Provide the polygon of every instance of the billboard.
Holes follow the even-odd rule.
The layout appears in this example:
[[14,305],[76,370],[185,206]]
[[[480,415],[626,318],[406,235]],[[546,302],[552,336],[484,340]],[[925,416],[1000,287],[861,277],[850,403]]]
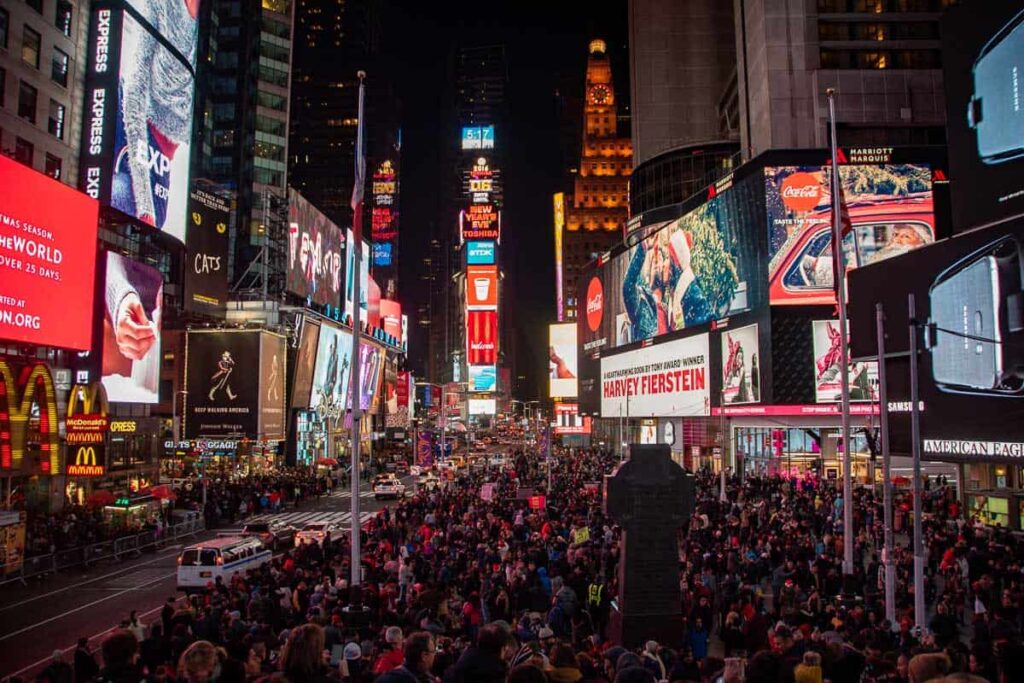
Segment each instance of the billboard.
[[0,264],[0,339],[20,343],[46,345],[85,351],[91,348],[98,211],[97,202],[65,185],[0,154]]
[[[321,323],[309,400],[309,407],[320,412],[322,416],[338,419],[352,406],[351,394],[352,336],[348,331],[325,323]],[[384,353],[382,348],[363,342],[360,346],[360,406],[362,410],[370,410],[377,394],[383,370]]]
[[280,335],[262,332],[260,344],[260,382],[258,435],[264,440],[283,440],[285,436],[285,378],[287,351],[286,338]]
[[381,326],[384,332],[394,337],[396,343],[399,347],[403,344],[402,327],[401,321],[402,319],[401,306],[399,302],[382,298],[379,305],[380,311]]
[[345,248],[341,230],[321,212],[294,189],[288,188],[288,230],[289,246],[286,273],[286,287],[288,291],[317,305],[339,306]]
[[[351,316],[353,312],[355,263],[354,259],[356,253],[354,235],[352,229],[347,229],[345,272],[345,314]],[[370,246],[364,241],[361,249],[360,278],[359,286],[360,290],[360,296],[361,320],[366,323],[369,310]]]
[[560,192],[553,195],[554,234],[555,258],[556,317],[558,321],[562,321],[564,317],[563,282],[563,234],[565,226],[565,194]]
[[549,368],[550,390],[548,394],[552,397],[573,398],[577,397],[577,346],[576,323],[561,323],[549,325]]
[[194,73],[197,47],[199,3],[176,0],[130,0],[130,13],[110,3],[97,3],[92,10],[85,98],[86,120],[83,126],[79,185],[89,196],[184,242],[186,230],[189,193],[189,168],[193,113]]
[[[769,253],[769,297],[772,304],[835,304],[833,264],[831,241],[832,219],[829,166],[769,166],[764,169]],[[847,270],[889,258],[934,241],[936,233],[933,207],[932,170],[929,164],[853,164],[840,166],[840,176],[853,230],[843,242]]]
[[488,399],[470,398],[468,401],[468,414],[472,416],[492,416],[496,414],[496,399]]
[[227,438],[257,437],[259,432],[260,373],[251,371],[260,365],[261,331],[188,331],[186,345],[186,409],[185,436],[189,439],[210,437]]
[[466,265],[494,265],[496,262],[496,243],[491,240],[470,240],[465,243]]
[[309,315],[303,317],[298,349],[296,354],[291,398],[290,405],[295,408],[308,408],[310,399],[320,331],[320,322]]
[[498,315],[496,310],[469,310],[465,312],[466,322],[467,365],[496,365],[498,349]]
[[973,1],[959,3],[947,11],[942,24],[942,61],[947,112],[946,127],[948,142],[954,227],[958,231],[1024,213],[1024,113],[1021,108],[1018,78],[1020,66],[1024,60],[1024,16],[1018,3]]
[[469,379],[469,391],[478,392],[494,392],[497,388],[497,369],[494,365],[482,366],[471,365],[468,369]]
[[231,213],[231,203],[224,196],[194,184],[189,197],[189,228],[186,235],[186,252],[184,282],[185,297],[184,306],[188,312],[224,317],[228,293],[227,271],[228,231]]
[[482,203],[469,205],[465,210],[460,211],[459,219],[461,240],[495,240],[500,241],[500,224],[501,220],[500,211],[493,203]]
[[398,228],[397,224],[398,214],[397,206],[398,180],[395,165],[391,160],[384,160],[373,173],[371,191],[372,210],[371,215],[371,237],[374,242],[392,240],[396,238]]
[[599,268],[579,277],[579,341],[585,352],[607,351],[617,347],[700,326],[765,305],[766,269],[762,255],[764,186],[760,172],[734,183],[730,179],[710,188],[708,198],[636,244],[599,261]]
[[710,414],[709,336],[705,333],[652,345],[639,349],[601,357],[601,417],[630,416],[660,417],[681,416],[706,416]]
[[578,403],[568,403],[556,402],[554,405],[554,418],[555,425],[553,431],[554,435],[582,435],[591,433],[592,418],[588,417],[583,417],[579,415]]
[[159,402],[163,297],[163,275],[154,268],[113,252],[107,252],[105,260],[105,283],[102,316],[102,361],[101,378],[109,400],[115,402],[155,404]]
[[494,149],[494,125],[490,126],[476,127],[463,127],[461,133],[461,149],[466,150]]
[[918,339],[918,368],[922,447],[924,458],[957,460],[998,459],[1019,462],[1024,453],[1024,335],[1020,312],[1024,255],[1024,219],[1019,218],[980,230],[969,231],[899,257],[886,265],[868,267],[850,274],[851,296],[850,317],[852,357],[867,361],[876,359],[875,303],[882,303],[885,317],[887,394],[893,451],[907,452],[910,446],[909,347],[908,294],[915,295],[916,318],[922,326]]
[[[841,340],[838,320],[814,320],[812,324],[812,343],[814,355],[815,399],[818,403],[841,401]],[[848,365],[848,376],[850,397],[850,401],[878,401],[878,367],[876,362],[860,362],[851,360]]]
[[720,333],[722,366],[722,388],[721,403],[733,405],[755,403],[762,401],[761,390],[760,349],[759,342],[758,325],[754,324],[736,329],[725,329]]
[[498,275],[497,266],[467,266],[465,271],[466,291],[466,307],[473,308],[496,309],[498,301]]

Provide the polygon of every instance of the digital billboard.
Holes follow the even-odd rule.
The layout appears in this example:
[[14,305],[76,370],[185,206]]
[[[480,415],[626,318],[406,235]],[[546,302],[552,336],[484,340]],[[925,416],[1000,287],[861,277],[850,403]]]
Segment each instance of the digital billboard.
[[320,330],[320,323],[314,317],[303,315],[299,344],[294,363],[294,370],[292,390],[290,405],[296,408],[308,408],[312,386],[313,375],[316,361]]
[[471,240],[466,242],[465,251],[467,265],[494,265],[496,262],[496,242],[489,240]]
[[569,403],[555,402],[554,407],[555,425],[553,431],[554,435],[582,435],[591,433],[592,422],[592,418],[588,417],[580,416],[577,403]]
[[957,4],[947,11],[941,27],[943,83],[947,113],[946,120],[954,228],[962,230],[1024,213],[1024,113],[1020,101],[1019,71],[1024,61],[1024,15],[1018,3],[971,0]]
[[380,309],[381,327],[385,333],[394,337],[394,343],[400,347],[403,342],[401,321],[402,317],[402,311],[400,303],[396,301],[382,298],[380,301]]
[[700,326],[765,305],[766,268],[762,255],[764,186],[760,172],[734,183],[729,179],[710,189],[708,198],[637,243],[600,261],[597,269],[583,274],[579,280],[579,342],[585,352],[605,352],[617,347]]
[[390,242],[374,242],[372,246],[372,263],[375,268],[385,268],[389,267],[393,264],[394,256],[394,245]]
[[494,126],[493,126],[473,127],[463,127],[461,133],[461,149],[466,150],[494,149]]
[[98,214],[98,203],[84,194],[0,154],[0,264],[0,339],[21,343],[46,345],[83,351],[91,348]]
[[265,332],[261,334],[260,351],[260,376],[259,421],[258,433],[263,440],[283,440],[285,436],[286,411],[285,392],[285,380],[287,349],[286,338],[280,335]]
[[757,323],[736,329],[725,329],[720,333],[722,366],[722,389],[721,404],[742,404],[757,403],[761,401],[761,381],[759,336]]
[[469,390],[475,392],[494,392],[497,388],[497,369],[494,365],[484,366],[471,365],[468,367],[469,383]]
[[286,288],[290,292],[317,305],[339,306],[344,263],[345,245],[341,230],[321,212],[294,189],[288,188],[288,261],[286,271]]
[[260,365],[261,332],[255,331],[188,331],[186,345],[186,407],[185,434],[188,439],[208,437],[229,438],[257,438],[259,433],[260,373],[252,370]]
[[[838,320],[814,320],[812,324],[812,342],[814,354],[815,398],[818,403],[837,402],[841,400],[842,365],[841,360],[841,338]],[[876,362],[851,361],[848,364],[849,397],[851,401],[878,401],[878,366]]]
[[468,401],[468,414],[472,416],[492,416],[496,414],[497,408],[497,400],[492,398],[488,399],[470,398]]
[[497,266],[467,266],[465,270],[466,292],[466,306],[470,308],[478,308],[493,309],[497,307],[498,299],[498,275]]
[[[835,304],[832,246],[831,171],[825,165],[765,167],[765,183],[769,257],[769,296],[771,304]],[[853,231],[843,242],[847,270],[889,258],[934,241],[936,233],[933,207],[932,170],[928,164],[852,164],[840,166],[840,177]]]
[[[345,268],[344,272],[345,280],[345,314],[351,316],[353,312],[355,262],[354,260],[356,253],[353,230],[347,230]],[[361,321],[366,322],[369,310],[370,246],[364,241],[361,246],[360,281],[359,285],[360,295]]]
[[549,325],[549,393],[550,397],[573,398],[577,397],[577,346],[576,323],[561,323]]
[[466,315],[467,365],[497,365],[498,343],[497,339],[498,331],[498,315],[496,310],[467,310]]
[[634,417],[708,416],[710,412],[709,336],[705,333],[668,341],[638,349],[601,357],[601,416],[606,418],[615,416]]
[[918,370],[923,458],[957,460],[996,459],[1019,462],[1024,455],[1024,330],[1020,303],[1024,288],[1024,219],[1018,218],[987,228],[969,231],[899,257],[883,265],[866,267],[850,274],[851,299],[850,318],[852,358],[869,363],[877,358],[875,304],[882,303],[885,322],[887,397],[893,451],[907,453],[910,447],[909,340],[908,294],[914,294],[918,329]]
[[231,212],[231,202],[221,193],[195,183],[189,197],[189,228],[186,235],[186,252],[184,280],[185,297],[184,306],[187,311],[220,317],[224,317],[228,294],[227,270],[228,234]]
[[460,233],[462,241],[473,240],[500,240],[500,211],[493,203],[473,204],[460,212],[459,220],[460,224]]
[[[309,401],[310,408],[319,411],[321,415],[337,419],[343,416],[345,410],[351,409],[352,334],[347,331],[325,323],[321,323]],[[368,411],[376,397],[383,370],[384,355],[381,347],[363,342],[360,346],[360,408]]]
[[103,2],[93,5],[86,79],[85,111],[87,116],[83,128],[79,186],[89,195],[184,242],[186,230],[189,193],[189,168],[193,115],[194,73],[197,47],[199,2],[182,2],[178,0],[130,0],[131,13],[112,2]]
[[109,401],[118,402],[155,404],[160,401],[159,393],[163,300],[163,276],[157,269],[113,252],[107,252],[105,260],[105,281],[102,317],[102,381]]

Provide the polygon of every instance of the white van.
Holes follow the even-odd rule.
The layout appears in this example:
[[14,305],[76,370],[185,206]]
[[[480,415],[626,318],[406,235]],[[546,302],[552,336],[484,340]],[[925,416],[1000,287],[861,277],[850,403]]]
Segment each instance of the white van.
[[235,574],[244,574],[247,570],[256,568],[270,561],[273,554],[256,535],[249,537],[227,537],[213,539],[186,547],[178,557],[177,582],[178,589],[186,591],[200,590],[215,582],[217,577],[221,577],[224,583],[228,583]]

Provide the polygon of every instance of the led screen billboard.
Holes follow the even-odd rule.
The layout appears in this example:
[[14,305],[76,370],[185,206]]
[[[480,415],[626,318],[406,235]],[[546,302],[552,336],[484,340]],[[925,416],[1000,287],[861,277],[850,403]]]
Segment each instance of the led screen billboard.
[[402,315],[400,303],[396,301],[382,298],[379,304],[381,327],[385,333],[391,335],[394,339],[394,343],[400,347],[402,343],[402,328],[401,323]]
[[549,325],[549,393],[550,397],[573,398],[577,397],[577,354],[576,323],[562,323]]
[[951,7],[944,17],[941,29],[943,82],[947,114],[946,120],[954,228],[961,230],[1024,213],[1024,110],[1020,102],[1019,72],[1024,60],[1024,15],[1018,3],[971,0]]
[[230,438],[259,438],[260,373],[252,370],[260,366],[260,351],[261,335],[260,331],[188,331],[186,345],[186,406],[185,434],[188,439],[209,437]]
[[462,241],[471,240],[500,240],[500,231],[501,211],[493,204],[489,202],[484,204],[472,204],[460,213],[460,233]]
[[463,127],[461,133],[461,149],[466,150],[494,149],[494,126],[478,127]]
[[263,440],[283,440],[285,436],[285,378],[287,351],[286,338],[280,335],[262,332],[260,344],[260,375],[259,420],[258,433]]
[[489,240],[471,240],[466,242],[465,251],[467,265],[494,265],[496,262],[496,242]]
[[486,366],[480,366],[472,365],[468,367],[469,383],[469,390],[475,392],[492,392],[496,391],[497,379],[497,371],[496,367],[492,365]]
[[488,399],[470,398],[468,401],[468,414],[472,416],[492,416],[496,414],[497,403],[495,398]]
[[990,459],[1019,462],[1024,455],[1024,328],[1020,301],[1024,290],[1024,219],[1018,218],[985,229],[969,231],[902,256],[887,264],[863,268],[850,274],[851,296],[850,317],[852,356],[860,362],[877,359],[875,303],[882,303],[885,320],[887,395],[893,451],[907,453],[910,447],[909,340],[908,294],[914,295],[918,323],[918,367],[922,449],[925,459],[977,460]]
[[757,323],[735,329],[725,329],[720,334],[722,366],[722,388],[721,403],[726,404],[742,404],[757,403],[761,401],[761,381],[759,336]]
[[708,416],[710,412],[709,336],[705,333],[668,341],[638,349],[601,357],[601,416],[607,418],[616,416],[633,417]]
[[556,402],[554,405],[555,424],[553,430],[554,435],[576,435],[591,434],[592,418],[579,415],[578,405],[575,403],[566,403]]
[[[841,359],[841,342],[840,329],[838,320],[816,320],[811,322],[812,328],[812,342],[814,355],[815,399],[820,403],[841,401],[842,364]],[[851,401],[878,401],[878,367],[876,362],[849,361],[848,366],[849,397]]]
[[130,0],[131,13],[108,1],[93,5],[85,97],[86,121],[83,126],[80,187],[93,197],[184,242],[186,232],[189,191],[189,168],[193,115],[194,73],[197,46],[199,2],[183,2],[179,0]]
[[496,310],[468,310],[466,314],[467,365],[497,365],[498,343],[497,339],[498,331],[498,315]]
[[[765,184],[769,256],[769,296],[771,304],[835,304],[832,246],[831,177],[827,166],[766,166]],[[840,177],[853,231],[844,241],[844,253],[848,270],[889,258],[934,241],[936,233],[933,207],[932,170],[928,164],[853,164],[840,166]]]
[[105,260],[105,281],[102,316],[102,382],[110,401],[132,403],[159,403],[159,393],[163,300],[163,275],[154,268],[113,252],[107,252]]
[[98,211],[98,203],[84,194],[0,154],[0,254],[0,339],[21,343],[46,345],[85,351],[91,348]]
[[467,266],[465,270],[465,281],[466,291],[465,298],[467,307],[476,308],[493,309],[497,307],[498,299],[498,275],[497,266]]
[[[356,254],[355,243],[353,231],[347,229],[345,271],[345,314],[351,316],[353,312],[355,263],[354,259]],[[360,295],[361,320],[366,323],[369,310],[370,248],[369,244],[364,241],[361,246],[360,279],[359,283]]]
[[309,408],[313,376],[316,361],[320,330],[320,322],[306,314],[302,321],[300,340],[294,363],[294,371],[291,400],[290,405],[295,408]]
[[[309,401],[310,408],[318,411],[323,416],[339,418],[352,406],[351,394],[352,344],[352,333],[322,322],[319,335]],[[360,346],[360,408],[369,411],[376,396],[383,370],[383,351],[380,347],[363,342]]]
[[294,189],[288,188],[288,259],[286,271],[286,287],[288,291],[317,305],[339,306],[344,263],[345,245],[341,230],[321,212]]
[[186,235],[186,252],[184,281],[185,295],[184,307],[190,312],[221,317],[225,314],[228,291],[227,272],[228,230],[231,213],[231,203],[225,195],[210,188],[194,184],[189,199],[189,228]]
[[761,256],[764,190],[762,176],[758,173],[709,192],[710,197],[633,246],[618,252],[600,263],[598,268],[580,276],[578,325],[580,344],[586,353],[598,350],[602,353],[617,347],[696,327],[764,305],[766,276],[764,260]]

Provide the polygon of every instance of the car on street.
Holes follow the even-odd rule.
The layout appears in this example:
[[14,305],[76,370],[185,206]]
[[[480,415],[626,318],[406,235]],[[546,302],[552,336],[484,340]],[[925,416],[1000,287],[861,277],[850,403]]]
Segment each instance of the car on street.
[[509,459],[505,455],[501,454],[495,454],[490,457],[488,463],[491,468],[503,469],[509,466]]
[[311,543],[322,544],[329,534],[332,540],[340,536],[343,530],[327,522],[311,522],[304,525],[304,527],[295,534],[294,543],[296,547]]
[[417,479],[416,484],[417,490],[420,491],[432,492],[438,490],[441,485],[441,480],[432,472],[427,471],[420,474]]
[[405,494],[405,486],[397,476],[393,473],[386,473],[377,476],[374,480],[372,486],[375,499],[388,498],[402,498]]
[[264,546],[272,550],[292,544],[296,531],[295,527],[274,521],[252,522],[244,525],[240,535],[243,537],[256,536],[263,542]]

